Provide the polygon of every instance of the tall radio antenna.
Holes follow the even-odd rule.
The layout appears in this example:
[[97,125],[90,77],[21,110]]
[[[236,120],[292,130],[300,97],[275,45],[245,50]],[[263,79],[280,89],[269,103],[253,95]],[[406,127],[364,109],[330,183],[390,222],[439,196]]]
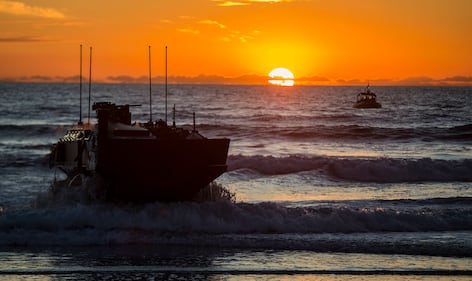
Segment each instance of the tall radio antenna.
[[150,45],[148,51],[148,55],[149,63],[148,61],[149,67],[149,102],[150,108],[149,106],[150,114],[150,121],[148,122],[152,123],[152,93],[151,70],[151,47]]
[[89,87],[88,104],[88,124],[90,124],[90,116],[91,98],[91,85],[92,67],[92,47],[90,47],[90,56],[89,73]]
[[82,43],[80,46],[80,66],[79,83],[79,91],[80,95],[79,108],[79,120],[78,125],[82,125]]
[[167,66],[167,45],[165,48],[165,121],[167,125],[167,103],[168,89],[168,85]]

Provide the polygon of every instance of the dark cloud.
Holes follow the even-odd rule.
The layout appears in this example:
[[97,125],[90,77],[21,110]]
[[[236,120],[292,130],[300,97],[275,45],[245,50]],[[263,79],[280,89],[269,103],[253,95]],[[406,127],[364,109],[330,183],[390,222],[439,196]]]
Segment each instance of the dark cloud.
[[136,77],[125,75],[121,75],[117,76],[109,76],[108,75],[107,80],[114,83],[131,83],[129,84],[138,83],[147,83],[149,80],[149,78],[145,76]]
[[331,80],[325,77],[317,76],[312,76],[308,77],[296,78],[295,80],[297,84],[329,84],[329,83]]
[[231,78],[226,78],[228,84],[267,84],[268,77],[267,76],[253,75],[242,75],[244,76],[240,76]]
[[335,81],[339,84],[346,85],[363,85],[368,83],[367,81],[363,81],[359,79],[351,79],[347,80],[341,79],[339,79]]
[[33,36],[18,36],[16,37],[0,37],[0,42],[9,43],[20,43],[39,42],[47,42],[52,41],[41,37]]
[[422,76],[418,76],[420,77],[411,77],[403,79],[399,81],[398,82],[403,85],[413,85],[432,84],[437,83],[438,81],[430,77]]
[[222,76],[214,75],[201,75],[203,74],[194,77],[182,76],[174,76],[168,77],[168,82],[171,83],[194,84],[224,84],[226,79]]
[[462,82],[471,83],[472,81],[472,76],[454,76],[450,77],[443,78],[442,81],[451,82]]
[[309,77],[305,77],[300,80],[307,81],[314,81],[319,82],[317,81],[324,82],[329,81],[331,80],[325,77],[317,76],[313,76]]
[[[1,83],[2,82],[25,82],[46,83],[77,83],[81,80],[80,79],[78,75],[74,76],[52,76],[36,75],[32,75],[32,76],[10,77],[4,77],[0,78]],[[86,78],[83,78],[84,82]]]

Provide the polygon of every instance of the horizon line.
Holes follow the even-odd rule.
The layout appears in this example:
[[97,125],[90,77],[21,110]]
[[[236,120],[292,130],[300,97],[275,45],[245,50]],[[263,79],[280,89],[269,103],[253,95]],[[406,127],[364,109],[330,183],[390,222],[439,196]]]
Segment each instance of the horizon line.
[[[370,84],[380,86],[472,86],[472,76],[465,76],[458,75],[441,78],[433,78],[426,76],[409,77],[401,79],[391,79],[387,78],[375,79],[331,79],[320,76],[314,76],[297,78],[293,79],[296,86],[354,86]],[[187,76],[179,75],[167,76],[168,84],[181,84],[224,85],[269,85],[270,77],[259,75],[243,75],[235,77],[226,77],[218,75],[211,75],[201,74],[196,76]],[[66,76],[30,75],[32,76],[0,77],[0,83],[80,83],[80,75]],[[116,76],[108,76],[104,79],[97,79],[92,83],[107,84],[149,84],[149,76],[114,75]],[[163,81],[154,84],[164,84],[165,76],[159,75],[151,77],[155,81]],[[85,76],[81,79],[88,79]]]

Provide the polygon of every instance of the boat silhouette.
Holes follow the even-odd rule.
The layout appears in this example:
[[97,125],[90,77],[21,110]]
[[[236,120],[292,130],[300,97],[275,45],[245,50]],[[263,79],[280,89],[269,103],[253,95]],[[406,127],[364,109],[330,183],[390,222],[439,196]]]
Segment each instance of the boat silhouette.
[[356,102],[354,103],[353,108],[381,108],[381,104],[376,100],[376,94],[370,90],[370,85],[367,85],[366,90],[362,91],[357,94]]
[[131,123],[130,104],[119,105],[109,102],[98,102],[93,104],[92,109],[96,112],[98,123],[95,125],[79,123],[71,129],[51,148],[50,165],[63,171],[68,178],[60,183],[71,187],[82,183],[83,177],[93,178],[101,184],[97,191],[103,199],[110,201],[129,202],[180,201],[193,200],[202,189],[227,170],[226,162],[230,140],[226,138],[206,138],[196,130],[194,113],[193,130],[176,126],[174,121],[172,125],[168,125],[166,120],[150,121],[143,123]]

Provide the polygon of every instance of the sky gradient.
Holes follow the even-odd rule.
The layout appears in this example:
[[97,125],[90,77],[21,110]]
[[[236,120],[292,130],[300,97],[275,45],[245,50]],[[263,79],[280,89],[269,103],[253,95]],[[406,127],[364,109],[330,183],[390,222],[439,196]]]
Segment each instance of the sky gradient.
[[188,83],[267,83],[267,75],[273,68],[282,67],[290,69],[295,76],[296,84],[328,85],[374,83],[381,85],[449,84],[472,85],[472,0],[431,1],[421,0],[377,1],[355,0],[350,1],[294,0],[238,0],[230,1],[208,0],[180,0],[166,1],[144,0],[99,1],[21,0],[16,1],[0,0],[0,81],[76,81],[79,73],[79,45],[83,45],[84,76],[88,75],[89,46],[93,47],[92,77],[95,82],[145,82],[148,71],[148,46],[152,45],[152,71],[158,82],[165,73],[164,50],[168,46],[168,71],[171,82]]

